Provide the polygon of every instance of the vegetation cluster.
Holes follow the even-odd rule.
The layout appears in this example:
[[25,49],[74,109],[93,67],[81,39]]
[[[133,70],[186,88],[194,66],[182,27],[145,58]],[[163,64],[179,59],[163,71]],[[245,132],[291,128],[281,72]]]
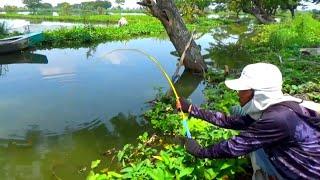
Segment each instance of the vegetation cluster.
[[[70,47],[84,45],[96,44],[102,42],[116,40],[125,40],[134,38],[139,37],[154,37],[165,36],[165,31],[163,27],[160,22],[153,18],[147,16],[137,17],[132,17],[128,16],[128,25],[124,26],[120,28],[116,25],[104,27],[102,26],[86,25],[82,27],[66,28],[50,31],[45,32],[45,41],[41,44],[45,47]],[[214,20],[208,20],[204,19],[199,19],[199,21],[191,24],[187,24],[187,26],[190,30],[207,31],[213,27],[218,26],[222,22]]]
[[[173,109],[174,100],[165,96],[160,94],[161,98],[156,101],[152,109],[146,112],[145,116],[150,122],[157,133],[150,136],[147,132],[139,137],[137,145],[129,144],[125,145],[122,149],[112,154],[118,161],[121,165],[121,169],[113,170],[102,169],[99,173],[94,165],[87,179],[110,179],[114,178],[125,179],[139,178],[146,179],[157,179],[161,178],[170,179],[224,179],[233,178],[237,176],[249,176],[248,163],[248,159],[244,157],[226,160],[218,160],[198,159],[187,153],[183,147],[184,136],[185,132],[182,126],[180,117]],[[237,134],[236,131],[221,129],[199,119],[191,118],[188,123],[192,135],[204,146],[217,142]],[[210,90],[207,96],[223,97],[216,101],[214,106],[222,110],[224,109],[222,104],[233,104],[236,102],[228,98],[235,95],[234,93],[224,93],[220,89]]]
[[0,38],[2,38],[6,36],[7,36],[8,32],[8,30],[7,26],[5,22],[1,22],[0,25]]
[[319,102],[320,96],[319,89],[320,85],[319,81],[320,73],[320,57],[313,55],[306,55],[301,52],[301,48],[319,48],[320,40],[320,22],[312,17],[312,15],[307,13],[308,14],[299,14],[295,19],[287,21],[283,23],[257,27],[257,34],[250,39],[246,47],[251,55],[257,59],[277,64],[283,72],[284,76],[284,91],[287,93],[294,94],[305,99],[313,100]]
[[311,14],[301,14],[294,18],[295,19],[290,19],[286,21],[281,23],[273,24],[266,26],[259,26],[257,29],[257,35],[252,38],[252,42],[253,46],[267,47],[273,50],[286,51],[291,49],[295,49],[305,47],[318,47],[320,40],[320,22],[313,18]]
[[66,28],[45,32],[45,41],[42,42],[42,45],[46,47],[70,47],[95,44],[107,41],[118,40],[125,40],[134,38],[139,37],[153,37],[161,35],[164,31],[162,26],[158,22],[154,21],[152,22],[142,22],[129,24],[124,27],[120,28],[116,26],[104,27],[100,27],[91,25],[87,25],[83,27],[74,27],[70,29]]
[[[11,14],[0,14],[0,18],[15,19],[40,20],[38,21],[51,21],[70,22],[91,23],[112,24],[116,24],[121,17],[122,17],[120,14],[110,15],[83,15],[85,16],[74,15],[68,16],[70,15],[62,16],[64,15],[59,16],[43,15],[31,15]],[[149,22],[150,21],[155,21],[155,18],[149,16],[141,15],[126,15],[124,16],[129,22],[134,23],[141,21]]]

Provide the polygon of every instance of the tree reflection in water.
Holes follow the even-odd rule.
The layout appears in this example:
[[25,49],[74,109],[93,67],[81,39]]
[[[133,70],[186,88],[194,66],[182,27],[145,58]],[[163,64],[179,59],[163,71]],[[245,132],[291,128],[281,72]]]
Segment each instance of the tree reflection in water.
[[[198,88],[199,84],[203,81],[203,77],[199,75],[193,73],[187,70],[184,70],[177,80],[174,83],[174,85],[177,91],[178,95],[185,98],[189,98],[194,91]],[[169,89],[167,93],[167,96],[172,96],[173,94],[173,93],[172,89]]]
[[[0,139],[0,163],[3,163],[0,167],[0,179],[14,178],[19,179],[51,179],[53,174],[57,176],[66,179],[82,178],[88,173],[89,167],[89,163],[94,159],[106,159],[107,162],[111,160],[111,157],[105,157],[101,155],[105,150],[113,148],[121,148],[125,144],[134,142],[138,136],[144,132],[149,130],[148,125],[143,119],[135,115],[120,113],[108,120],[112,126],[111,130],[106,127],[107,122],[100,119],[96,119],[90,122],[78,126],[80,129],[75,129],[67,128],[65,133],[57,135],[51,133],[40,131],[37,126],[32,126],[27,132],[24,139]],[[111,164],[110,168],[117,168],[116,164]]]
[[233,24],[222,26],[215,28],[212,32],[213,42],[209,42],[209,48],[206,48],[207,54],[204,55],[204,59],[209,60],[209,64],[214,68],[219,69],[224,69],[227,65],[231,70],[242,69],[246,65],[252,63],[251,57],[247,51],[242,45],[254,32],[252,29],[252,22],[245,22],[242,24]]

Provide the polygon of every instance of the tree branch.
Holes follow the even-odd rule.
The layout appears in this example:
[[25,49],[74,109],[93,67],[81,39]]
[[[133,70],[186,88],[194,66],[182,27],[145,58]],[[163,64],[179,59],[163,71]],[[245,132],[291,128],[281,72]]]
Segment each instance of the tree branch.
[[142,6],[144,6],[150,8],[152,7],[152,5],[144,2],[138,2],[136,3]]

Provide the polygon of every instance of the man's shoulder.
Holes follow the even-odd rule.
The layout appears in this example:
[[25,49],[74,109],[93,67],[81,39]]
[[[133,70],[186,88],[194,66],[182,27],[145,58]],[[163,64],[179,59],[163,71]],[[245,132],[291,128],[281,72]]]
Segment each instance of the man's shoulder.
[[274,105],[264,110],[262,115],[260,121],[266,123],[271,123],[277,125],[282,125],[287,124],[287,121],[291,121],[292,122],[298,120],[299,118],[294,111],[289,108],[285,106],[278,105]]
[[[269,107],[263,113],[260,123],[263,124],[267,125],[272,128],[278,129],[280,128],[284,130],[286,130],[282,128],[287,128],[287,130],[291,131],[297,126],[300,124],[305,122],[303,118],[304,117],[299,116],[293,109],[280,103]],[[297,105],[299,106],[298,102]]]

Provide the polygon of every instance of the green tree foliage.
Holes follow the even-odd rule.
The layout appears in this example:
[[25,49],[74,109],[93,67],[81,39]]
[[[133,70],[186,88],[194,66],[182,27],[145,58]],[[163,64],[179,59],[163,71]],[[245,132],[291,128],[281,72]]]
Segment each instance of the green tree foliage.
[[25,4],[28,9],[33,13],[31,14],[35,14],[37,9],[38,8],[39,8],[41,4],[41,0],[23,0],[23,4]]
[[70,4],[66,2],[64,2],[58,5],[60,13],[60,14],[65,16],[66,15],[70,15],[72,8]]
[[105,14],[106,11],[104,10],[106,9],[99,6],[97,9],[98,14],[101,15]]
[[118,4],[118,8],[121,9],[121,5],[124,5],[125,1],[126,0],[115,0],[116,4]]
[[39,8],[44,9],[52,9],[53,8],[51,4],[49,3],[40,3],[40,4]]
[[218,3],[222,3],[226,4],[227,8],[232,11],[236,12],[238,14],[242,11],[253,15],[262,23],[266,23],[273,22],[274,20],[272,16],[274,16],[279,8],[280,6],[282,10],[290,10],[293,18],[294,16],[294,12],[301,0],[219,0],[215,1]]
[[105,14],[106,10],[112,6],[111,2],[107,1],[102,1],[101,0],[97,1],[83,2],[81,4],[74,6],[77,9],[81,8],[82,15],[87,15],[93,12],[100,14]]
[[[241,11],[254,15],[260,22],[265,23],[271,22],[275,20],[272,18],[276,13],[279,9],[284,10],[289,10],[293,19],[294,15],[295,17],[295,9],[296,11],[298,5],[300,4],[301,0],[216,0],[215,3],[222,4],[226,5],[228,10],[233,11],[237,13],[237,17]],[[320,0],[304,0],[315,3],[319,3],[320,1]]]
[[4,6],[4,11],[9,14],[13,14],[17,13],[18,9],[18,7],[16,6],[11,6],[7,5],[9,6]]
[[107,1],[103,1],[99,0],[101,1],[97,1],[83,2],[81,3],[81,7],[84,9],[91,10],[95,10],[99,7],[106,9],[110,8],[111,6],[111,2]]
[[182,15],[187,21],[191,22],[196,20],[199,15],[203,15],[204,13],[205,8],[209,7],[212,4],[213,0],[175,0],[175,3],[176,5],[179,9]]
[[299,2],[301,1],[299,0],[282,0],[284,1],[280,1],[280,8],[283,10],[289,10],[291,14],[292,18],[293,17],[295,16],[295,12],[294,12],[297,7]]
[[199,10],[204,11],[205,8],[209,7],[212,3],[214,1],[210,0],[197,0],[194,2],[195,4],[199,9]]

